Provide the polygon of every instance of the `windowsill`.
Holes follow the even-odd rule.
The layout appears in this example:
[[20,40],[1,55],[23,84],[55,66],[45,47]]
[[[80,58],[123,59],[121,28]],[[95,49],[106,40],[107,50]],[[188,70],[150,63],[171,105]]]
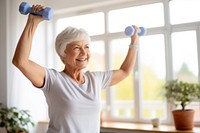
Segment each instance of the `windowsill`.
[[[103,122],[101,126],[101,132],[104,133],[114,133],[112,132],[119,133],[125,132],[129,133],[133,132],[142,133],[151,133],[149,132],[156,133],[200,133],[200,127],[194,127],[193,130],[187,131],[180,131],[176,130],[174,126],[165,125],[161,125],[157,128],[155,128],[150,124],[143,124],[133,123],[117,122]],[[46,125],[50,122],[47,120],[43,121],[41,121],[38,123]]]
[[187,131],[180,131],[176,130],[174,126],[164,125],[160,125],[159,127],[155,128],[150,124],[138,124],[117,122],[103,122],[101,126],[101,131],[102,133],[107,132],[115,132],[113,131],[118,132],[116,131],[121,132],[127,132],[148,133],[152,132],[155,133],[200,133],[200,127],[194,127],[193,130]]

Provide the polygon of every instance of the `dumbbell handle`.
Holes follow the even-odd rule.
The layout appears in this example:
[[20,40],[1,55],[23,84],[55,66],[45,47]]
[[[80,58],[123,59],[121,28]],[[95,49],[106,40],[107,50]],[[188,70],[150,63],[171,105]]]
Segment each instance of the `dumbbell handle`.
[[47,7],[44,9],[38,12],[34,12],[32,9],[32,8],[28,3],[24,2],[22,2],[19,7],[19,12],[22,14],[27,15],[29,13],[36,15],[38,15],[42,16],[45,20],[49,20],[52,19],[53,15],[53,10],[51,8]]
[[[128,26],[126,27],[124,32],[126,36],[132,36],[135,32],[134,26]],[[146,29],[143,27],[139,27],[138,31],[138,35],[141,36],[146,34]]]

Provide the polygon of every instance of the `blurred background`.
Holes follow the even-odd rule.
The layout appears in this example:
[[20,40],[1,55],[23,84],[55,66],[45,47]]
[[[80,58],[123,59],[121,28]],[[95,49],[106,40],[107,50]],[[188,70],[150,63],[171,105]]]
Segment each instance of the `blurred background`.
[[[163,95],[163,86],[167,80],[175,79],[179,79],[187,82],[198,83],[200,80],[199,70],[200,66],[200,15],[199,0],[100,0],[85,0],[81,1],[75,0],[61,0],[57,1],[49,0],[26,0],[30,5],[35,4],[40,4],[54,9],[54,15],[52,20],[41,23],[38,28],[34,37],[32,50],[30,58],[45,67],[56,69],[60,71],[63,69],[63,65],[56,53],[54,47],[55,39],[56,35],[68,26],[73,26],[85,29],[90,34],[92,41],[90,49],[92,57],[86,70],[95,71],[101,71],[119,68],[126,54],[130,40],[130,38],[124,35],[125,26],[134,25],[141,26],[147,29],[146,35],[140,37],[140,45],[138,55],[137,63],[132,74],[126,79],[109,89],[102,88],[102,116],[104,121],[132,122],[137,123],[150,123],[150,119],[157,117],[161,119],[163,124],[172,124],[171,109],[168,105]],[[22,0],[1,0],[0,3],[0,62],[0,102],[10,107],[14,106],[23,109],[29,109],[36,125],[32,132],[43,132],[38,127],[37,123],[43,121],[48,121],[48,108],[42,91],[35,88],[11,62],[16,45],[26,23],[27,16],[19,13],[18,8]],[[187,107],[196,110],[194,119],[195,125],[200,125],[200,102],[194,102]]]

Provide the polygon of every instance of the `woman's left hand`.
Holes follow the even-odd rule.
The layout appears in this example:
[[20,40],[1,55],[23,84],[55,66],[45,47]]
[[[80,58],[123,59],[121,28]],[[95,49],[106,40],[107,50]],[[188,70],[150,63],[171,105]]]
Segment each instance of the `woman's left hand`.
[[135,30],[134,35],[131,36],[131,44],[138,45],[138,39],[139,37],[138,32],[139,28],[137,26],[133,26]]

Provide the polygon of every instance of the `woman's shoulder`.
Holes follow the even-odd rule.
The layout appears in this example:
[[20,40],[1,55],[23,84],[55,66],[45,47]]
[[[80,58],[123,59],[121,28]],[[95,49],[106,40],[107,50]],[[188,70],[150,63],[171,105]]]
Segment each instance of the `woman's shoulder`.
[[49,72],[55,73],[59,73],[59,71],[53,68],[47,68],[46,66],[45,70]]
[[46,74],[46,75],[55,76],[55,77],[61,73],[61,72],[53,68],[45,68]]
[[90,76],[99,76],[108,75],[112,74],[113,71],[111,70],[107,70],[109,71],[87,71],[86,70],[85,75]]

